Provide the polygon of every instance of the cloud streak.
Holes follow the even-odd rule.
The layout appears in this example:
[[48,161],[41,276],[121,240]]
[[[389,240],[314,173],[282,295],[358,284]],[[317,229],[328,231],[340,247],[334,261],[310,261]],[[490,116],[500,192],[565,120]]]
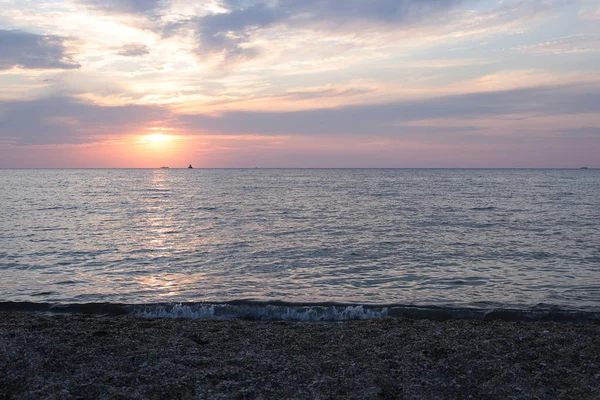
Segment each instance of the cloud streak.
[[515,50],[522,52],[534,54],[564,54],[591,53],[600,52],[600,34],[594,35],[580,35],[553,40],[540,43],[533,45],[515,47]]

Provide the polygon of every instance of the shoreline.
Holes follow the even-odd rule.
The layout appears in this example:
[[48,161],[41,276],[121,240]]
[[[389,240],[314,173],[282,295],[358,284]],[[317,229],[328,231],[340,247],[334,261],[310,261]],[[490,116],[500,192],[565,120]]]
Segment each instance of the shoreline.
[[125,316],[206,319],[239,319],[261,321],[295,321],[316,322],[362,320],[376,318],[395,318],[426,319],[438,321],[444,321],[456,319],[490,321],[498,320],[508,322],[554,322],[579,324],[600,323],[600,310],[586,310],[566,309],[555,305],[541,304],[528,308],[490,307],[486,308],[391,304],[370,304],[323,302],[319,303],[253,300],[233,300],[221,302],[171,302],[138,304],[116,303],[64,303],[0,301],[0,312],[23,312],[49,314],[62,314],[108,316]]
[[401,398],[422,399],[445,398],[480,398],[505,399],[538,398],[591,399],[600,397],[600,325],[597,321],[583,325],[547,322],[518,322],[453,319],[445,321],[393,318],[317,323],[306,322],[163,318],[144,318],[132,316],[47,315],[0,311],[0,399],[24,399],[47,398],[66,399],[125,398],[137,399],[314,398]]

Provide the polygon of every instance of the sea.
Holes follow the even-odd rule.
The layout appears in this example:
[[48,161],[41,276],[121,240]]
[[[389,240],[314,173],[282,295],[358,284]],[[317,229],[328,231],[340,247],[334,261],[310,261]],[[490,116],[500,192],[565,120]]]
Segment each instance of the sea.
[[526,318],[553,315],[600,315],[600,170],[558,169],[17,169],[0,169],[0,309],[175,317],[277,319],[320,321],[425,314],[442,318],[499,316]]

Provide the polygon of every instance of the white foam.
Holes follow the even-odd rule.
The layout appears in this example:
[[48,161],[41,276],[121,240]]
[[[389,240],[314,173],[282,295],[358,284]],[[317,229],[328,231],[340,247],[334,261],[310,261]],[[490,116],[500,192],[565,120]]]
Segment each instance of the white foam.
[[192,307],[180,304],[174,304],[172,305],[156,305],[137,308],[133,310],[133,315],[144,317],[180,318],[214,318],[215,310],[215,306],[211,304],[207,305],[201,305]]
[[178,304],[158,305],[140,306],[133,309],[132,314],[137,316],[146,317],[181,318],[208,319],[227,319],[240,318],[258,320],[276,320],[317,322],[322,321],[336,321],[380,318],[388,316],[388,308],[366,308],[361,305],[339,306],[290,306],[268,305],[240,305],[218,304],[196,304],[190,305]]

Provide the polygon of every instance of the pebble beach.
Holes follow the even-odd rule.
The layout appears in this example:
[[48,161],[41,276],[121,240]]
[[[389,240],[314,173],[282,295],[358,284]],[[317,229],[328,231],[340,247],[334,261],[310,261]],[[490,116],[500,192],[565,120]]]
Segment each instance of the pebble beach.
[[517,322],[462,320],[437,321],[394,318],[318,323],[272,321],[218,320],[61,315],[3,312],[0,316],[0,399],[387,399],[600,399],[600,325],[596,322],[584,325],[544,322]]

